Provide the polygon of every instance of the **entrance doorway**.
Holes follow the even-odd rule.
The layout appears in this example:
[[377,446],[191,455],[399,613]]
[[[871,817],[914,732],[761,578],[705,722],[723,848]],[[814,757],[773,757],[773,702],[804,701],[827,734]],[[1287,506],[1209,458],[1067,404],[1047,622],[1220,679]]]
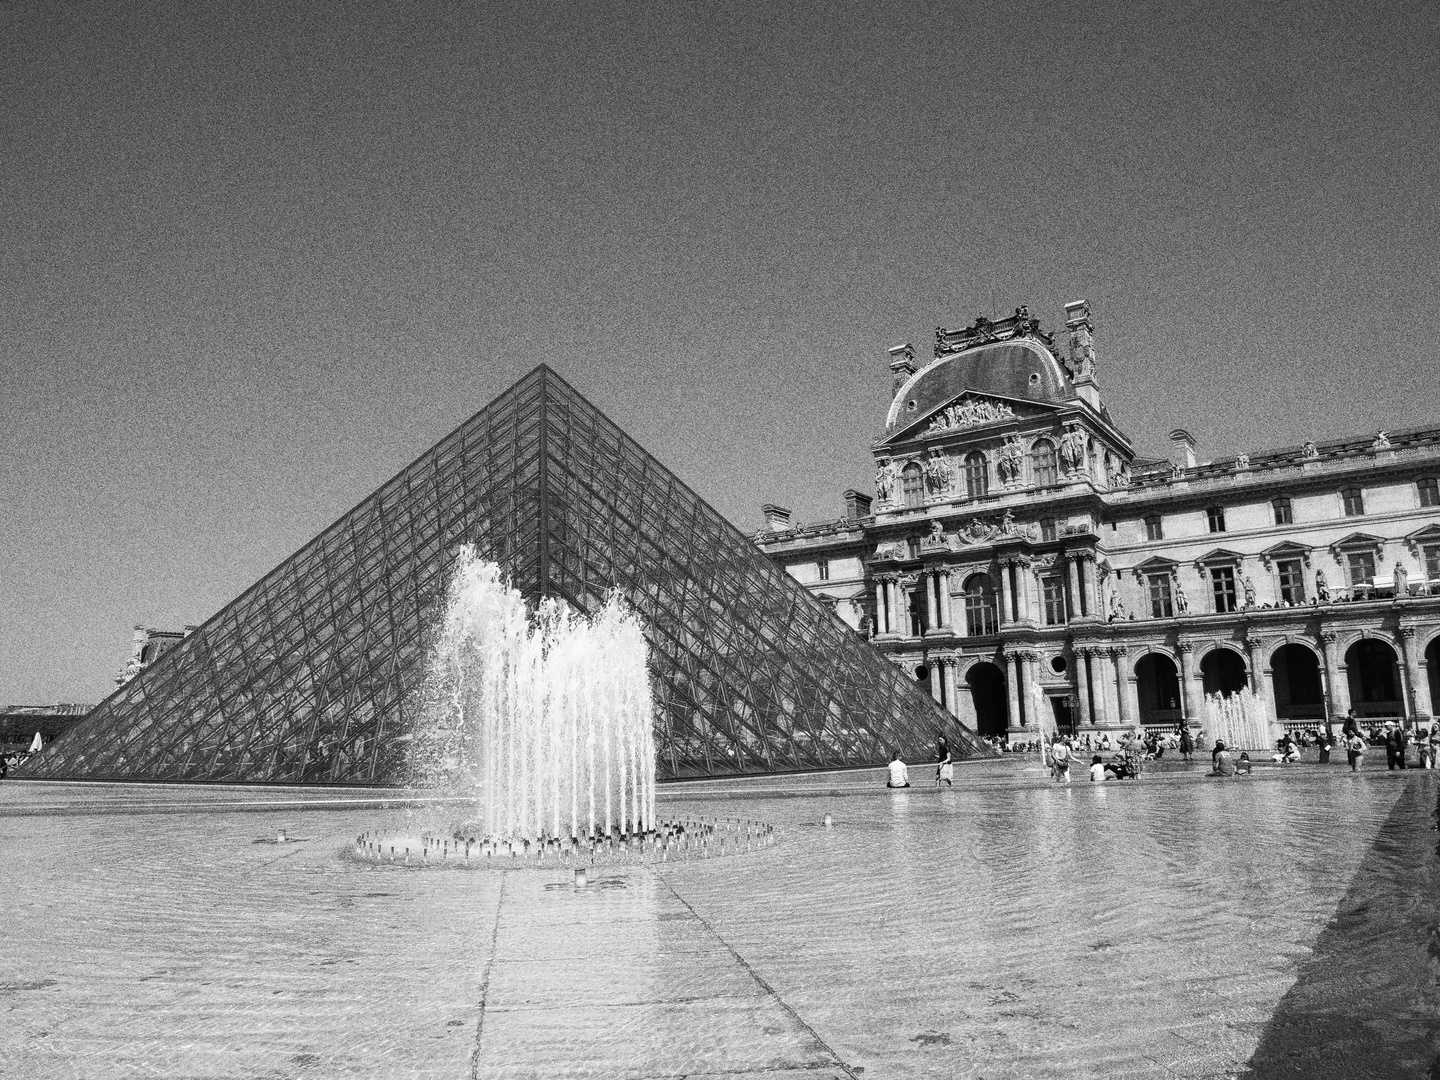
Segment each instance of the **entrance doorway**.
[[1405,715],[1401,694],[1401,683],[1396,655],[1393,649],[1387,642],[1373,638],[1365,638],[1353,643],[1344,655],[1352,705],[1358,717],[1399,717]]
[[1326,708],[1319,662],[1314,652],[1300,644],[1291,643],[1280,647],[1272,654],[1271,663],[1277,718],[1285,720],[1325,719]]
[[1147,653],[1136,663],[1137,689],[1141,724],[1177,724],[1181,718],[1181,698],[1178,674],[1174,663],[1168,656],[1158,653]]
[[992,663],[982,661],[972,665],[966,673],[966,682],[972,697],[976,721],[976,731],[981,737],[996,736],[1002,738],[1006,737],[1009,721],[1005,676],[999,667]]
[[1202,677],[1203,691],[1206,695],[1217,693],[1227,695],[1239,692],[1247,687],[1247,679],[1245,661],[1235,651],[1225,648],[1216,648],[1205,654],[1200,663]]
[[1076,732],[1073,712],[1071,706],[1071,700],[1068,695],[1060,696],[1049,696],[1050,705],[1052,709],[1056,728],[1059,733],[1068,736],[1073,736]]

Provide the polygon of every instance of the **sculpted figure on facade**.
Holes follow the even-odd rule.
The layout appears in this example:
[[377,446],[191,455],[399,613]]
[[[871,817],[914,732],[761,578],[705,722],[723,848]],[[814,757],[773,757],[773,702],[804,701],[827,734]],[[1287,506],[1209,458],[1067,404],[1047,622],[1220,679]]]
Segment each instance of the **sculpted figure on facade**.
[[1024,448],[1018,436],[1012,435],[1007,437],[997,456],[997,471],[1002,485],[1013,485],[1021,481],[1025,453]]
[[1060,442],[1059,454],[1071,473],[1082,471],[1086,460],[1087,435],[1078,425],[1072,424],[1066,427]]
[[1393,574],[1394,594],[1396,598],[1408,597],[1408,573],[1404,566],[1397,560],[1395,564]]
[[898,479],[899,470],[890,458],[882,458],[879,462],[875,482],[877,498],[882,505],[891,502]]
[[1307,440],[1303,445],[1302,453],[1304,458],[1308,460],[1318,459],[1319,455],[1318,447],[1313,440]]
[[1237,455],[1235,466],[1237,470],[1245,470],[1250,468],[1250,458],[1248,454],[1243,452]]
[[1392,444],[1387,432],[1383,430],[1378,432],[1372,445],[1374,450],[1381,450],[1390,448]]
[[1317,599],[1322,602],[1328,602],[1330,598],[1327,580],[1323,569],[1317,569],[1315,576],[1315,586]]
[[927,433],[938,431],[974,427],[1014,419],[1016,415],[1007,404],[981,399],[967,398],[950,405],[934,416],[926,430]]
[[1241,576],[1241,582],[1244,598],[1244,606],[1247,608],[1253,608],[1256,604],[1256,591],[1253,579],[1247,574]]
[[938,520],[933,520],[930,524],[929,531],[922,541],[922,547],[927,549],[940,548],[949,548],[949,541],[944,531],[943,524]]
[[1174,590],[1174,603],[1176,612],[1181,615],[1188,614],[1189,607],[1188,598],[1181,583],[1176,578]]
[[936,495],[947,493],[953,487],[953,474],[949,463],[943,452],[937,449],[932,449],[923,467],[927,492]]
[[1072,368],[1076,380],[1093,378],[1095,370],[1095,361],[1092,335],[1088,326],[1082,324],[1071,331],[1069,342],[1069,349]]

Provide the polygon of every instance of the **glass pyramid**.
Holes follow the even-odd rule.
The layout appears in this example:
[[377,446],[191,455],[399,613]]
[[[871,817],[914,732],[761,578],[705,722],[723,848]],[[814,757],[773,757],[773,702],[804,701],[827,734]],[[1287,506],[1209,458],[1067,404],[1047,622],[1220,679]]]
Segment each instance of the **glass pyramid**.
[[911,761],[929,760],[937,734],[946,733],[955,757],[987,752],[965,728],[558,376],[542,364],[116,692],[21,772],[21,776],[245,782],[399,784],[406,781],[406,749],[419,717],[420,691],[454,553],[466,542],[501,565],[532,606],[545,593],[592,612],[617,585],[641,615],[650,645],[661,778],[703,777],[884,764],[896,748]]

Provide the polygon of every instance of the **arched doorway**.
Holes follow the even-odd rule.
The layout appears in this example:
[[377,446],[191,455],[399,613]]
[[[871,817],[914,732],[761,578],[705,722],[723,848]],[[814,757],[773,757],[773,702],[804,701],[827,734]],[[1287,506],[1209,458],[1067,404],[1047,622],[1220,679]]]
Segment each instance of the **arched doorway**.
[[1277,717],[1283,720],[1322,719],[1327,715],[1319,660],[1313,651],[1297,642],[1280,646],[1272,655],[1271,666]]
[[1143,655],[1135,666],[1140,719],[1142,724],[1177,724],[1181,718],[1181,696],[1178,673],[1173,661],[1166,655],[1154,652]]
[[1351,702],[1357,717],[1404,717],[1405,712],[1401,698],[1401,681],[1395,651],[1387,642],[1373,638],[1363,638],[1350,646],[1345,655]]
[[1424,658],[1427,673],[1431,716],[1440,718],[1440,636],[1430,642],[1426,648]]
[[982,737],[996,736],[1005,738],[1009,722],[1005,676],[999,667],[992,663],[982,661],[972,665],[966,673],[966,680],[972,699],[976,721],[976,732]]
[[1207,696],[1214,693],[1225,695],[1236,693],[1248,686],[1244,660],[1235,651],[1225,648],[1216,648],[1205,654],[1200,665],[1202,677],[1203,691]]

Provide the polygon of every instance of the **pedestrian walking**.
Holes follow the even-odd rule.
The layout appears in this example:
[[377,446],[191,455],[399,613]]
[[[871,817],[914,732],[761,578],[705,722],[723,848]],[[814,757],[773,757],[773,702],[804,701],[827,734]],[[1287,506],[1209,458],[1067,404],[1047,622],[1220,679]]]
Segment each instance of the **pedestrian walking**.
[[1357,727],[1345,740],[1348,762],[1352,772],[1358,772],[1359,767],[1363,760],[1366,744]]
[[1387,720],[1384,726],[1383,739],[1386,751],[1387,769],[1391,771],[1398,769],[1402,770],[1406,769],[1405,751],[1408,740],[1407,734],[1401,726],[1392,720]]
[[935,783],[937,789],[942,782],[948,787],[953,787],[953,761],[946,738],[942,735],[937,742],[937,767]]
[[1179,746],[1182,760],[1188,762],[1193,760],[1194,743],[1191,736],[1187,725],[1182,722],[1180,727]]
[[1051,748],[1052,772],[1055,779],[1068,784],[1070,780],[1071,754],[1070,747],[1058,733],[1053,740]]

